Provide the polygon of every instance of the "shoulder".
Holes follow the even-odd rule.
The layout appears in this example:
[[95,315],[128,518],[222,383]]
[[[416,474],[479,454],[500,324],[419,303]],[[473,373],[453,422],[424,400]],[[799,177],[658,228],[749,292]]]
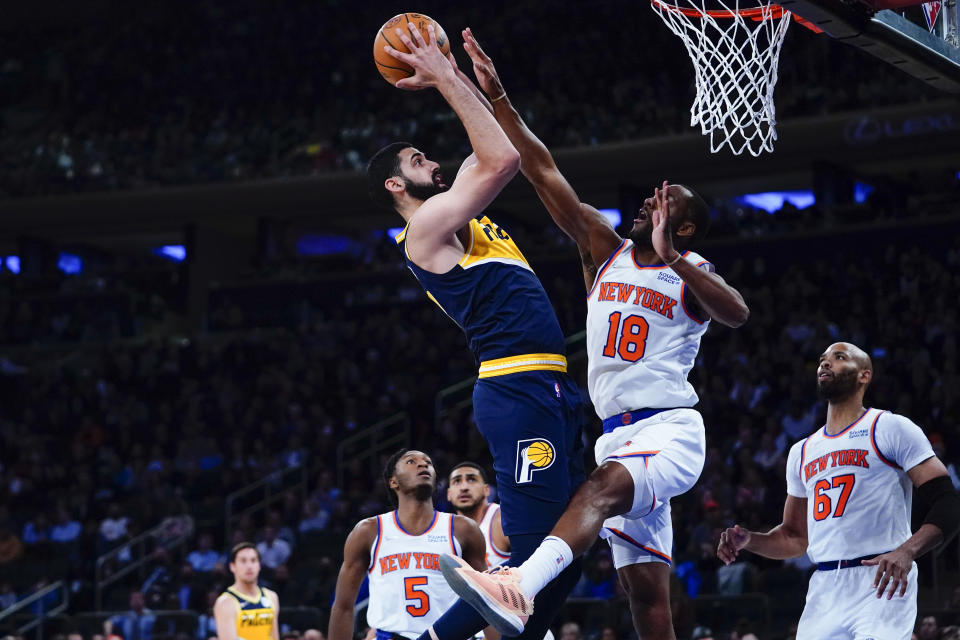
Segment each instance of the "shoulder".
[[237,608],[237,599],[226,591],[225,591],[219,595],[214,606],[215,610],[229,610]]
[[693,251],[688,250],[683,257],[688,262],[692,263],[693,265],[710,272],[715,272],[716,270],[713,263],[700,254]]
[[451,514],[451,518],[453,523],[454,534],[459,536],[459,534],[469,535],[475,532],[482,534],[478,524],[473,520],[465,516],[457,514]]
[[361,541],[369,539],[372,543],[380,531],[380,521],[379,516],[373,516],[360,520],[355,526],[347,538]]
[[268,588],[262,587],[263,592],[270,600],[274,602],[275,605],[279,603],[279,599],[278,594],[274,591]]

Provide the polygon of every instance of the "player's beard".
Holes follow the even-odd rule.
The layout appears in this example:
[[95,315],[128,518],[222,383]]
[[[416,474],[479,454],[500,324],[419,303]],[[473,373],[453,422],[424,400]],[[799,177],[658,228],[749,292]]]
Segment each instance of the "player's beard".
[[818,393],[821,397],[829,402],[845,399],[853,394],[857,388],[857,379],[858,371],[853,369],[840,373],[834,373],[834,377],[823,381],[818,380],[817,387]]
[[467,513],[472,512],[477,509],[480,504],[486,500],[485,496],[481,495],[475,500],[471,503],[464,505],[457,505],[456,508],[460,513]]
[[418,501],[425,501],[431,498],[435,489],[434,484],[430,483],[428,484],[420,484],[415,486],[414,493],[414,498]]
[[646,247],[653,247],[652,238],[653,224],[648,224],[645,226],[638,229],[635,227],[630,230],[628,237],[634,244],[635,246]]
[[442,182],[442,178],[437,173],[432,181],[423,183],[418,183],[410,179],[404,178],[406,192],[412,197],[418,200],[424,201],[435,195],[442,193],[448,190],[450,187]]

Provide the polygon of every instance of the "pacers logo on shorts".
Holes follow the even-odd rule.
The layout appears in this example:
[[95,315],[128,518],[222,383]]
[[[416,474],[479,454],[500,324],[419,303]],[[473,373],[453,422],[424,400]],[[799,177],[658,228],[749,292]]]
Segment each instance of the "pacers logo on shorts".
[[517,446],[516,475],[516,482],[520,484],[532,482],[534,472],[547,469],[552,465],[555,456],[554,447],[548,440],[541,438],[535,438],[518,441]]

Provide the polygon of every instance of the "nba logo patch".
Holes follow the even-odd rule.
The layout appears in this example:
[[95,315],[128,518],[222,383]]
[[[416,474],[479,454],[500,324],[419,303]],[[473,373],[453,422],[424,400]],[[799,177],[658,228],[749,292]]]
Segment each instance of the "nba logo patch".
[[558,399],[562,397],[560,389],[559,384],[555,382],[554,384],[554,388],[556,396]]
[[555,456],[554,445],[544,438],[534,438],[518,441],[517,446],[517,454],[515,472],[515,479],[517,484],[532,483],[534,473],[549,468],[553,463]]

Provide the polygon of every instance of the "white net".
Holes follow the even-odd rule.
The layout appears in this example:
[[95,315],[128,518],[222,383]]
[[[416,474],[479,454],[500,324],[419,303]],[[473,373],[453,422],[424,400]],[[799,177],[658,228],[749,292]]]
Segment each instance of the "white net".
[[711,152],[716,153],[726,145],[735,155],[747,151],[754,156],[773,151],[773,143],[777,138],[773,93],[777,78],[778,61],[783,41],[791,21],[791,13],[764,0],[755,1],[746,9],[740,6],[740,0],[651,0],[652,9],[660,15],[671,30],[682,39],[695,66],[696,97],[691,108],[691,127],[699,124],[702,133],[710,138]]

